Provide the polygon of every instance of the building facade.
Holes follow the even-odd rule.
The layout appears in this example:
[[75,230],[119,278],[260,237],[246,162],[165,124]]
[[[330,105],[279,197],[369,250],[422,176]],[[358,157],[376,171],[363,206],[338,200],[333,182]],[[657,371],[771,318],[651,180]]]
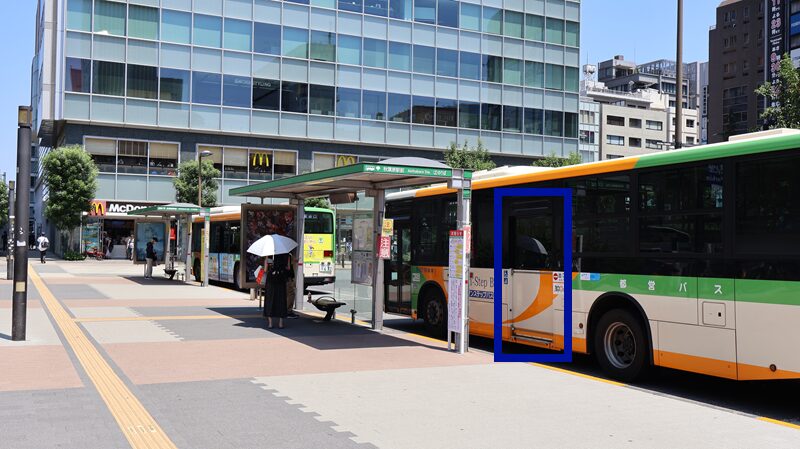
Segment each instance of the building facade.
[[720,3],[716,10],[716,25],[709,30],[708,109],[708,141],[712,143],[726,141],[729,136],[745,133],[761,127],[760,117],[765,102],[753,92],[765,81],[765,68],[770,64],[765,59],[767,42],[765,39],[766,23],[770,22],[769,15],[765,15],[766,0],[727,0]]
[[[662,59],[638,65],[632,61],[625,60],[624,55],[617,55],[609,60],[598,62],[598,81],[604,83],[607,89],[625,92],[633,92],[645,89],[652,89],[669,96],[669,106],[674,108],[677,94],[676,64],[675,60]],[[701,62],[683,63],[684,78],[683,83],[683,108],[697,109],[699,96],[699,79]]]
[[579,148],[581,157],[584,162],[592,162],[600,160],[600,112],[601,104],[587,97],[581,97],[580,101],[579,132],[579,137],[580,143]]

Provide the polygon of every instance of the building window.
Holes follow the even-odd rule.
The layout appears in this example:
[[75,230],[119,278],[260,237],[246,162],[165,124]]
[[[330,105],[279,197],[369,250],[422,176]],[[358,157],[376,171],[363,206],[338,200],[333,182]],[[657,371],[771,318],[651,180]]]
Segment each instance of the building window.
[[273,152],[258,149],[251,149],[248,154],[248,160],[249,180],[272,180]]
[[660,121],[646,120],[646,129],[653,130],[663,130],[663,122]]
[[412,99],[412,122],[418,124],[433,125],[434,123],[435,100],[433,97],[413,96]]
[[690,136],[687,136],[686,139],[686,143],[692,145],[696,142],[695,141],[694,137]]
[[525,84],[527,87],[531,87],[544,88],[544,63],[539,62],[525,61]]
[[578,121],[578,114],[576,113],[564,112],[564,137],[571,138],[578,138],[578,130],[579,126]]
[[91,157],[100,172],[105,173],[112,173],[116,172],[116,141],[108,139],[87,138],[84,139],[84,147]]
[[744,33],[743,36],[743,43],[746,44],[744,45],[749,44],[750,39],[749,37],[749,33]]
[[388,13],[388,8],[389,0],[374,0],[369,2],[364,5],[364,13],[377,16],[386,17]]
[[580,39],[579,38],[579,23],[575,22],[566,21],[565,45],[576,47],[579,46]]
[[363,65],[370,67],[385,68],[387,60],[387,41],[374,39],[364,38],[363,43],[363,50],[364,54]]
[[154,40],[159,39],[159,10],[155,8],[133,5],[129,5],[128,30],[128,36],[133,37]]
[[545,88],[549,89],[560,90],[564,90],[564,67],[559,65],[545,64]]
[[67,28],[72,30],[91,31],[92,0],[70,0],[67,4]]
[[459,24],[459,2],[452,0],[438,0],[437,19],[437,24],[439,25],[457,28]]
[[310,85],[309,88],[309,114],[326,115],[331,116],[335,114],[336,88],[332,86]]
[[356,118],[360,118],[361,114],[360,110],[361,100],[361,90],[355,89],[337,87],[336,108],[336,115],[339,117]]
[[174,176],[177,174],[178,154],[179,147],[178,144],[170,143],[150,142],[149,147],[149,174],[154,175],[163,175]]
[[411,99],[410,95],[392,93],[388,93],[387,110],[388,108],[387,116],[390,121],[397,122],[402,122],[409,123],[411,120]]
[[460,25],[462,29],[476,31],[481,31],[481,6],[460,2]]
[[592,111],[584,110],[580,110],[580,122],[584,124],[596,125],[598,124],[597,113]]
[[461,101],[459,104],[459,116],[458,123],[460,127],[464,128],[479,129],[480,127],[480,121],[481,111],[480,104],[476,102],[471,102]]
[[613,135],[607,135],[607,138],[606,143],[610,145],[614,145],[623,146],[624,144],[624,140],[625,140],[623,136]]
[[160,87],[160,96],[161,100],[181,102],[189,102],[190,72],[184,70],[161,68]]
[[635,118],[630,118],[629,121],[629,126],[632,128],[641,128],[642,124],[641,119]]
[[228,106],[247,108],[250,108],[252,103],[252,86],[251,79],[248,77],[229,75],[224,75],[223,90],[223,105]]
[[695,121],[691,119],[687,119],[686,122],[686,127],[689,128],[694,128],[695,126]]
[[125,64],[121,63],[108,62],[104,61],[93,61],[93,85],[92,92],[97,94],[124,96],[125,69]]
[[359,37],[343,35],[339,35],[337,39],[337,61],[340,63],[356,65],[361,65],[361,38]]
[[193,44],[204,46],[217,48],[221,48],[222,32],[222,18],[196,14],[194,16],[193,39]]
[[522,85],[522,61],[517,59],[504,58],[503,81],[507,84],[518,85]]
[[252,95],[252,105],[254,109],[274,110],[278,110],[280,102],[280,82],[276,80],[253,78]]
[[481,106],[481,127],[483,130],[500,131],[501,129],[502,105],[483,103]]
[[338,9],[341,10],[361,13],[363,10],[363,5],[362,0],[338,0]]
[[309,38],[307,29],[284,27],[283,30],[283,55],[285,56],[299,58],[308,58],[308,54]]
[[423,46],[419,45],[413,45],[413,71],[415,72],[435,75],[436,49],[433,47]]
[[630,147],[641,148],[642,145],[641,138],[634,138],[632,137],[628,139]]
[[126,36],[126,11],[127,5],[124,3],[113,2],[104,0],[95,0],[94,21],[93,31],[97,33],[122,36]]
[[525,36],[526,39],[540,41],[544,41],[544,18],[541,16],[528,14],[526,15]]
[[223,169],[222,174],[224,178],[233,179],[247,179],[248,173],[248,150],[243,148],[230,148],[226,147],[223,151]]
[[524,16],[522,13],[506,10],[504,14],[503,34],[506,36],[521,38],[523,37],[523,28]]
[[221,103],[221,74],[198,72],[192,72],[192,101],[195,103],[217,105]]
[[547,17],[546,20],[546,29],[545,38],[546,42],[556,44],[564,44],[564,20]]
[[584,130],[580,130],[580,143],[583,144],[592,145],[596,144],[596,133],[593,131]]
[[389,51],[388,66],[390,69],[406,71],[411,71],[411,46],[408,44],[389,41]]
[[623,158],[623,156],[622,155],[608,154],[606,155],[606,159],[610,160],[613,159]]
[[89,93],[91,91],[90,87],[91,71],[91,61],[87,59],[70,58],[66,58],[65,71],[65,90],[71,92]]
[[281,178],[293,176],[297,174],[297,153],[289,151],[276,151],[274,153],[274,178]]
[[163,9],[161,13],[161,38],[163,41],[187,44],[191,43],[192,21],[191,13],[187,13]]
[[414,21],[431,24],[436,24],[436,0],[414,0]]
[[139,98],[154,99],[158,98],[158,67],[153,67],[128,64],[127,69],[127,96]]
[[132,141],[120,140],[118,143],[118,172],[129,174],[147,174],[147,165],[148,147],[147,142],[137,141]]
[[661,149],[661,141],[657,140],[650,139],[646,139],[646,143],[645,141],[646,148],[650,149],[654,149],[658,150]]
[[502,17],[503,12],[499,9],[490,7],[483,7],[483,31],[487,33],[502,34]]
[[565,90],[569,92],[579,92],[579,72],[577,68],[571,67],[565,67]]
[[459,55],[457,51],[438,48],[437,51],[437,58],[436,73],[440,76],[457,77],[458,73],[458,61]]
[[304,83],[301,83],[282,81],[281,110],[285,112],[308,113],[308,85]]
[[[279,25],[268,24],[256,22],[254,24],[254,52],[259,53],[277,55],[281,55],[281,29]],[[322,33],[320,32],[312,32],[312,38],[315,33]]]
[[503,106],[503,124],[502,129],[503,131],[520,132],[522,131],[522,117],[523,113],[521,107],[509,106]]
[[365,90],[362,94],[363,98],[362,103],[362,118],[376,120],[386,120],[386,93],[379,91],[369,91]]
[[616,116],[609,115],[608,117],[607,115],[607,123],[608,125],[621,126],[625,126],[625,121],[624,117]]
[[482,55],[482,80],[491,82],[502,83],[502,57],[496,56]]
[[524,108],[524,132],[530,134],[544,134],[544,111],[540,109],[528,108]]
[[436,99],[436,112],[435,110],[436,125],[438,126],[457,127],[458,105],[457,100],[451,99]]
[[548,136],[552,136],[559,137],[563,136],[563,111],[557,111],[545,110],[544,121],[544,134]]

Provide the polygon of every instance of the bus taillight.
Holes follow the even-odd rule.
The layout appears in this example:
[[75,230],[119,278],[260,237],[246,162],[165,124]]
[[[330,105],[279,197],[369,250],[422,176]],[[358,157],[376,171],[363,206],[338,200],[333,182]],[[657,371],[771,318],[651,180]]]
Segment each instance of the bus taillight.
[[323,251],[323,257],[324,257],[328,258],[333,257],[333,251],[331,250],[327,250]]

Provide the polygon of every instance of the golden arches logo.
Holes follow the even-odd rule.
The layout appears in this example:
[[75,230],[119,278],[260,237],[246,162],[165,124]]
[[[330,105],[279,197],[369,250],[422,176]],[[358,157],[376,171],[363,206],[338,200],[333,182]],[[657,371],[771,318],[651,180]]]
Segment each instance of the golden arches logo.
[[106,201],[91,201],[88,215],[93,216],[106,216]]
[[251,167],[270,167],[269,153],[261,152],[255,152],[251,154]]
[[348,155],[338,155],[336,159],[335,167],[339,167],[357,164],[355,163],[358,161],[356,160],[356,156]]

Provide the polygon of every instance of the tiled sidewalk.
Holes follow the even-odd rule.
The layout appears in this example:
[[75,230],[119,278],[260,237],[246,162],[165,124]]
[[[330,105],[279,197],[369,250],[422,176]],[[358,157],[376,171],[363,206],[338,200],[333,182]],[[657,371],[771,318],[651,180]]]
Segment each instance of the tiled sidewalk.
[[[153,447],[218,448],[479,447],[796,447],[800,432],[746,416],[629,388],[584,379],[532,365],[493,364],[491,355],[473,351],[461,356],[446,351],[444,342],[391,330],[380,333],[342,322],[323,322],[311,315],[288,321],[286,330],[268,329],[248,295],[228,289],[162,280],[143,281],[140,268],[118,261],[53,262],[32,265],[46,291],[36,291],[34,282],[29,283],[28,342],[10,342],[10,281],[0,281],[0,448],[92,448],[141,447],[137,441],[157,433],[168,442]],[[120,389],[108,388],[116,378],[145,414],[157,424],[158,430],[120,428],[127,406]],[[81,346],[79,336],[63,333],[70,327],[78,329],[88,346]],[[97,364],[85,364],[93,350],[103,359]],[[60,308],[68,313],[61,318],[54,310]],[[101,380],[102,365],[111,367]]]

